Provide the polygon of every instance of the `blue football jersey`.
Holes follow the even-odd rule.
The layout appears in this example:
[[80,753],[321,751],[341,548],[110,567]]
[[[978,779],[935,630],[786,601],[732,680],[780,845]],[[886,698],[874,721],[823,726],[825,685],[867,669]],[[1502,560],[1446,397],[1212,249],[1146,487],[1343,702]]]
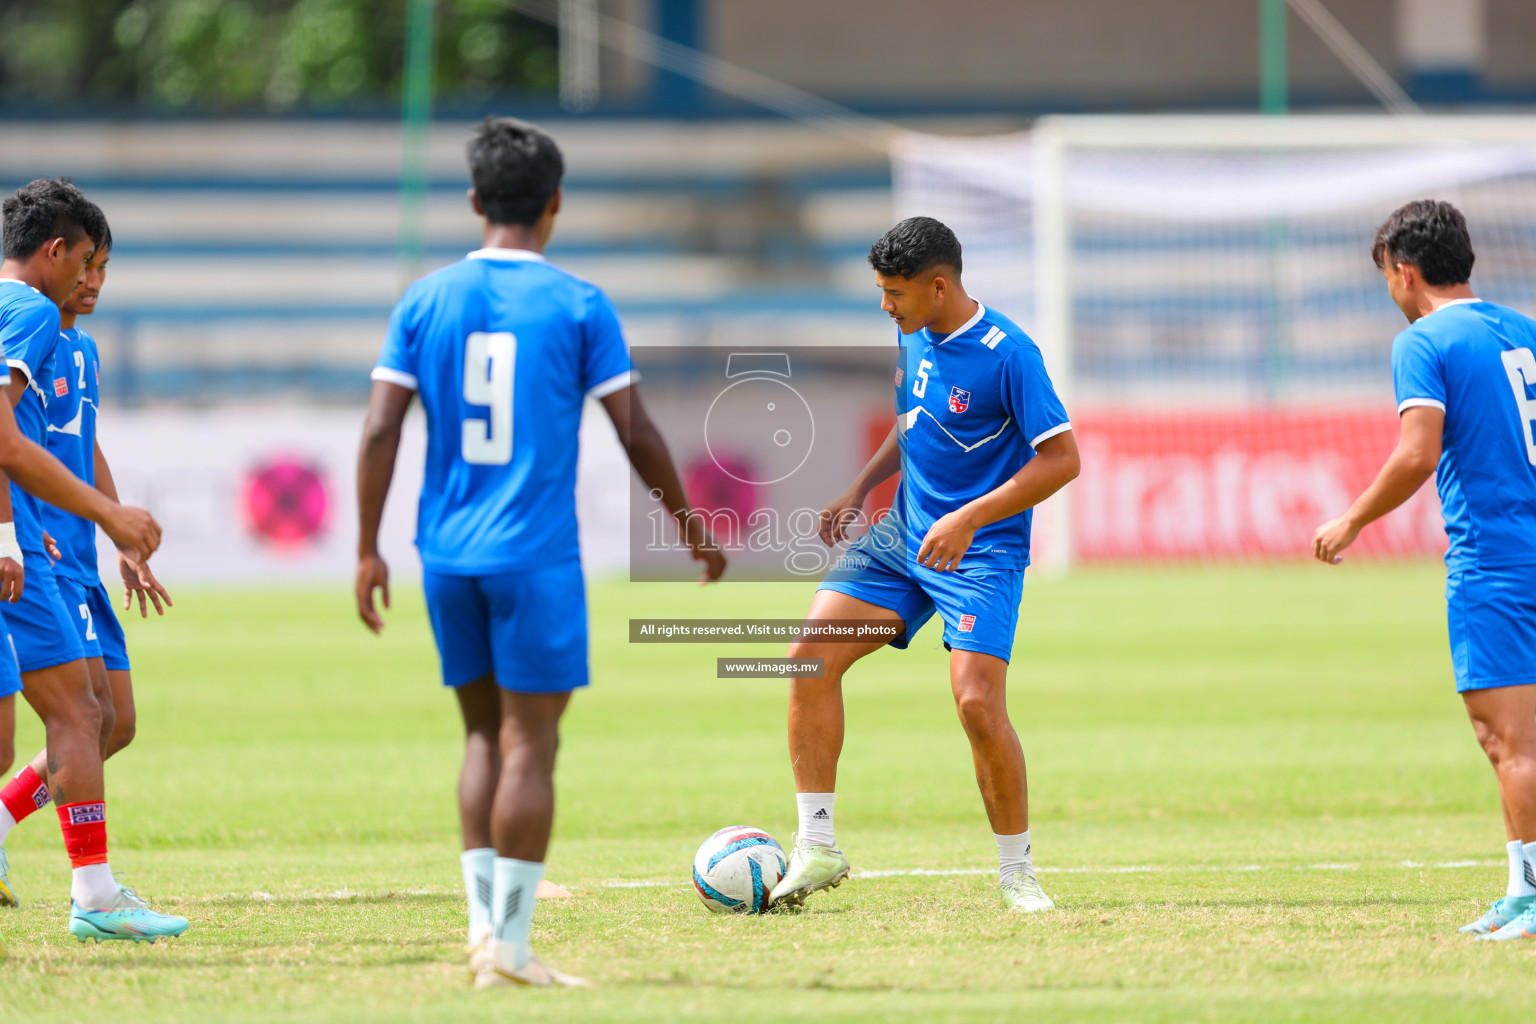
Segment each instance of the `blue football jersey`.
[[601,397],[629,385],[634,377],[618,317],[600,289],[547,263],[541,255],[520,250],[484,249],[411,285],[395,309],[373,378],[417,390],[427,417],[428,443],[416,538],[425,569],[444,574],[487,575],[575,560],[579,557],[575,499],[579,428],[585,394]]
[[[905,531],[906,559],[914,564],[924,536],[937,519],[1003,484],[1033,458],[1038,443],[1072,428],[1048,375],[1039,348],[1015,323],[979,304],[976,313],[962,328],[945,337],[935,337],[926,329],[901,339],[902,353],[895,380],[902,476],[895,511]],[[1021,569],[1028,565],[1032,509],[978,529],[960,567]]]
[[1458,300],[1416,321],[1394,339],[1391,361],[1399,413],[1414,406],[1431,406],[1445,411],[1441,456],[1435,476],[1450,544],[1445,558],[1449,571],[1536,564],[1536,359],[1536,322],[1516,311],[1480,300]]
[[[99,389],[99,353],[94,339],[79,327],[63,330],[55,360],[58,375],[54,379],[52,399],[47,406],[47,449],[78,477],[95,486],[94,458]],[[96,524],[44,503],[41,507],[43,528],[54,538],[63,556],[55,565],[55,573],[84,584],[94,585],[99,579],[96,544]]]
[[[0,279],[0,340],[9,368],[23,372],[29,386],[15,409],[15,418],[23,435],[40,445],[46,443],[48,398],[55,386],[54,373],[55,355],[60,339],[60,315],[58,307],[48,298],[23,282]],[[10,487],[13,515],[18,541],[24,553],[42,557],[46,555],[42,541],[41,502],[13,483]]]

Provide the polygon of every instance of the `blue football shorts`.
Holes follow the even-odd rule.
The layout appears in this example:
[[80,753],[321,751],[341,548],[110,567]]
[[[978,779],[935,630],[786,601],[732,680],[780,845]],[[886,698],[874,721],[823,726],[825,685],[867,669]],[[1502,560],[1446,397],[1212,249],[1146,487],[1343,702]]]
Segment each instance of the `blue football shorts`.
[[0,698],[15,694],[24,688],[17,659],[15,646],[8,625],[0,611]]
[[589,685],[588,630],[583,577],[579,561],[523,572],[478,576],[454,575],[425,571],[423,580],[428,612],[439,652],[444,686],[457,687],[491,674],[502,689],[533,694],[566,692]]
[[1501,568],[1467,570],[1448,573],[1446,592],[1448,630],[1457,691],[1536,684],[1536,565]]
[[64,575],[57,575],[57,583],[66,608],[74,609],[78,615],[75,625],[88,659],[101,656],[108,670],[129,671],[130,665],[126,648],[126,638],[106,588],[98,580],[92,584],[83,584]]
[[835,563],[817,589],[834,591],[898,613],[905,625],[905,634],[890,643],[902,650],[936,611],[944,621],[943,640],[946,649],[980,652],[1010,661],[1024,578],[1023,570],[969,568],[943,573],[918,565],[899,566],[891,560],[875,558],[857,542]]
[[24,567],[25,575],[23,593],[19,601],[4,606],[4,614],[10,627],[20,669],[24,673],[41,670],[87,657],[75,621],[80,612],[66,605],[60,590],[58,578],[46,557],[26,552]]

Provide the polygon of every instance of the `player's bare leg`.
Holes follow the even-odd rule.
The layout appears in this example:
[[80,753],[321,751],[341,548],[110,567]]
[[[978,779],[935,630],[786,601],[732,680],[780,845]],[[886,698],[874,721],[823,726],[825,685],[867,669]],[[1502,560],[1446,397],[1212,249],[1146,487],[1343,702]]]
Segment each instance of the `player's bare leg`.
[[[120,748],[111,746],[117,729],[116,696],[102,658],[87,658],[85,662],[90,679],[93,694],[101,713],[101,723],[99,733],[99,745],[103,762]],[[30,765],[45,785],[49,783],[48,760],[48,751],[46,747],[34,756]],[[118,673],[125,676],[128,672]],[[131,708],[131,690],[129,698]]]
[[58,810],[66,848],[72,864],[70,931],[80,939],[130,939],[136,942],[181,934],[189,923],[183,918],[155,913],[135,892],[117,885],[108,862],[102,751],[102,711],[85,658],[23,674],[25,696],[45,725],[49,787]]
[[1536,843],[1536,685],[1465,691],[1462,695],[1477,738],[1495,771],[1507,825],[1514,833],[1509,837]]
[[1009,719],[1006,700],[1006,676],[1008,663],[992,655],[970,651],[956,650],[951,653],[951,686],[958,716],[971,745],[976,778],[993,832],[1009,835],[1025,832],[1029,827],[1025,760],[1019,738]]
[[105,798],[102,762],[102,738],[103,710],[84,659],[24,673],[25,688],[22,693],[44,723],[47,755],[45,766],[51,794],[57,805],[101,801]]
[[[1496,774],[1511,852],[1511,894],[1519,887],[1521,896],[1507,896],[1495,902],[1485,918],[1461,930],[1480,933],[1487,938],[1505,939],[1527,937],[1536,933],[1536,897],[1529,895],[1536,877],[1532,862],[1536,857],[1536,685],[1469,690],[1462,694],[1474,731]],[[1521,843],[1519,861],[1515,858],[1516,842]],[[1524,870],[1524,880],[1516,873]]]
[[[131,688],[126,671],[109,673],[101,658],[86,659],[94,694],[102,711],[100,746],[103,761],[131,741],[134,727]],[[8,835],[11,828],[48,804],[54,798],[49,785],[48,752],[45,748],[36,754],[26,768],[0,790],[0,800],[6,808],[5,815],[0,815],[0,844]],[[9,888],[3,863],[3,851],[0,851],[0,887]],[[128,709],[127,722],[117,711],[124,703]],[[110,680],[113,674],[123,679],[115,683]],[[0,893],[0,904],[4,903],[4,893]],[[0,776],[8,769],[0,766]]]
[[[15,705],[14,694],[8,694],[0,698],[0,766],[0,776],[8,771],[14,760],[14,743]],[[0,906],[18,906],[17,901],[9,886],[8,863],[0,846]]]
[[[771,908],[798,908],[811,893],[840,885],[849,872],[849,860],[835,844],[833,813],[837,766],[844,738],[844,711],[841,687],[842,676],[856,661],[884,647],[886,642],[836,643],[813,639],[790,644],[789,658],[822,658],[825,672],[821,678],[795,678],[791,684],[788,712],[788,741],[801,819],[785,875],[769,896]],[[844,619],[901,622],[900,617],[893,611],[835,591],[818,590],[805,617],[809,619]]]
[[131,671],[106,669],[112,712],[113,723],[104,747],[104,756],[108,758],[121,751],[131,744],[136,736],[136,706],[133,693]]
[[14,733],[15,729],[15,694],[8,694],[0,698],[0,775],[9,770],[15,759]]
[[950,659],[952,691],[958,716],[972,748],[975,775],[999,851],[1001,896],[1006,909],[1023,912],[1053,909],[1054,905],[1035,879],[1030,853],[1026,764],[1021,744],[1008,715],[1006,696],[1007,662],[995,656],[975,651],[953,650]]
[[492,937],[477,965],[477,987],[560,985],[586,988],[588,982],[547,968],[530,952],[529,935],[554,816],[553,775],[559,741],[559,722],[569,702],[571,693],[520,693],[502,690],[499,741],[501,767],[490,815],[490,832],[497,853],[492,902]]
[[496,852],[492,838],[491,816],[502,765],[499,744],[502,713],[499,689],[490,675],[455,689],[465,728],[466,742],[458,789],[463,849],[461,860],[470,912],[467,946],[470,957],[470,974],[474,975],[476,952],[491,935],[491,903]]

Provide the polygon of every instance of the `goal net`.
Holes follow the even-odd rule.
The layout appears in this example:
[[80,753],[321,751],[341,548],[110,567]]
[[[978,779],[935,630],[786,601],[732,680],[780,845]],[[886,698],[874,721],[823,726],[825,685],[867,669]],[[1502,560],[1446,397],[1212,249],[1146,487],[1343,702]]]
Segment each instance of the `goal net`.
[[[893,173],[897,216],[932,215],[954,227],[964,247],[966,287],[1031,332],[1066,399],[1085,462],[1081,478],[1037,513],[1036,562],[1059,571],[1075,561],[1305,557],[1316,525],[1342,512],[1378,469],[1398,436],[1389,361],[1391,339],[1405,325],[1369,255],[1374,230],[1399,204],[1428,196],[1454,202],[1467,216],[1477,257],[1472,283],[1480,297],[1536,314],[1536,118],[1271,117],[1048,117],[1025,135],[964,139],[907,134],[893,144]],[[1357,551],[1381,557],[1433,556],[1445,548],[1437,501],[1432,485],[1357,541]]]

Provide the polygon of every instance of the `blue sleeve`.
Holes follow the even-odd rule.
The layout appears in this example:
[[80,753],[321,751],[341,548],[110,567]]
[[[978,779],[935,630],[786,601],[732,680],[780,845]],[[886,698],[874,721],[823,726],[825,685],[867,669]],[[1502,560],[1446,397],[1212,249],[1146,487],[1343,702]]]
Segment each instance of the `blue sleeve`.
[[1445,410],[1446,389],[1442,354],[1433,342],[1424,332],[1410,328],[1399,333],[1393,342],[1391,359],[1395,391],[1399,414],[1413,406],[1430,406]]
[[61,327],[58,307],[46,298],[38,297],[38,301],[28,303],[23,312],[6,322],[2,341],[7,362],[10,368],[22,370],[30,383],[41,372],[47,372],[59,343]]
[[582,374],[582,390],[598,399],[631,385],[639,377],[634,371],[617,314],[610,301],[601,291],[594,291],[593,299],[583,326]]
[[371,376],[373,380],[382,381],[415,390],[419,389],[417,366],[418,345],[417,340],[416,289],[407,291],[391,313],[382,350]]
[[1050,437],[1070,429],[1068,417],[1047,373],[1039,349],[1029,341],[1016,345],[1005,361],[1001,393],[1004,407],[1019,425],[1024,436],[1032,448]]

